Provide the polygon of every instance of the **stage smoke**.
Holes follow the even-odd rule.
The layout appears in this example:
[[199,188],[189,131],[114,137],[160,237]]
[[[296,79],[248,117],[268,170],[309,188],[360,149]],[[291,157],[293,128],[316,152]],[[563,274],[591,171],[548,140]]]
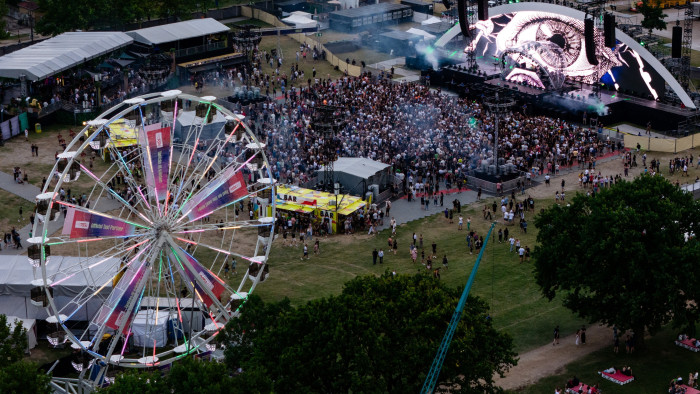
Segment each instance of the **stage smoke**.
[[681,58],[682,54],[682,26],[673,26],[672,33],[672,58]]
[[469,24],[468,20],[467,11],[466,0],[457,0],[459,22],[461,31],[464,37],[470,37],[469,28]]
[[598,65],[598,61],[596,55],[596,45],[594,37],[594,23],[593,19],[588,19],[588,18],[584,20],[584,35],[585,39],[586,55],[588,62],[592,65]]

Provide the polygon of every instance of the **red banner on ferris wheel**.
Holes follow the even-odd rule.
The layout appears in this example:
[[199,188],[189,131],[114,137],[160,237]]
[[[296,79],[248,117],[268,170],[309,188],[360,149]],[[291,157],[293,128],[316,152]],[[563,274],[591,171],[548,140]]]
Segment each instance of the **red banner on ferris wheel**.
[[159,201],[165,200],[167,196],[169,171],[170,169],[170,154],[171,150],[170,127],[161,127],[160,123],[157,124],[145,126],[143,134],[141,134],[140,143],[148,158],[146,162],[148,167],[145,172],[146,178],[146,183],[149,189]]
[[207,215],[220,208],[245,197],[249,194],[245,180],[240,168],[229,167],[222,176],[205,187],[183,205],[183,212],[191,222]]
[[221,279],[204,267],[195,259],[183,250],[184,253],[176,255],[176,257],[184,255],[188,262],[192,266],[192,271],[186,267],[179,261],[176,265],[177,271],[186,279],[185,283],[189,291],[195,290],[201,302],[209,307],[215,302],[202,287],[202,284],[207,289],[219,300],[225,289]]

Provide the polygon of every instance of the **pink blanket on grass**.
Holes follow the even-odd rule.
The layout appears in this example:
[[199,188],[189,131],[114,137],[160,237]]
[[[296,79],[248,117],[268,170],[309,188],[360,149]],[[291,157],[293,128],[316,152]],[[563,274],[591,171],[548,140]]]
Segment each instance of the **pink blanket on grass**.
[[579,385],[572,388],[570,388],[566,389],[566,392],[570,394],[578,394],[580,389],[582,391],[580,392],[586,393],[588,392],[589,386],[585,384],[581,383]]
[[685,389],[685,393],[688,394],[700,394],[700,390],[695,389],[690,387],[686,385],[682,385],[679,387],[683,387]]
[[697,352],[700,350],[697,346],[694,345],[696,339],[692,338],[691,338],[680,341],[679,339],[674,342],[678,345],[692,351]]
[[601,376],[605,378],[618,384],[623,385],[630,382],[634,380],[634,376],[628,376],[623,374],[618,370],[614,373],[600,372]]

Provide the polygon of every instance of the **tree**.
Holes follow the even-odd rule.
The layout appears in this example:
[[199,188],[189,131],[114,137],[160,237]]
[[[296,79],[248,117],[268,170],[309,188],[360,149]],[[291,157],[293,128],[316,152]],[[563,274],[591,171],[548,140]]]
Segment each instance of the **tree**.
[[694,236],[685,236],[698,233],[699,205],[690,194],[684,192],[659,176],[644,175],[631,182],[623,181],[590,197],[578,193],[566,207],[555,205],[547,209],[536,218],[538,244],[534,250],[536,280],[546,298],[552,300],[559,292],[563,297],[563,304],[578,315],[591,321],[633,330],[639,347],[643,347],[645,331],[653,335],[664,325],[672,321],[675,326],[693,330],[698,317],[697,294],[700,282],[696,267],[700,252],[698,241]]
[[244,390],[240,388],[242,381],[232,377],[225,365],[221,363],[196,360],[192,357],[186,357],[173,364],[169,373],[163,376],[156,372],[137,372],[133,371],[124,373],[117,377],[114,384],[102,391],[111,394],[131,394],[135,393],[154,394],[166,393],[181,394],[209,393],[213,394],[226,393],[254,393],[258,390]]
[[[234,370],[243,370],[237,379],[256,372],[262,384],[274,382],[273,391],[296,392],[381,392],[399,393],[412,392],[421,387],[461,294],[457,289],[449,289],[438,280],[423,274],[412,276],[394,276],[388,273],[380,277],[361,277],[348,282],[341,295],[312,301],[295,309],[287,301],[265,304],[255,294],[244,304],[241,317],[230,322],[223,333],[221,341],[230,345],[226,347],[226,363]],[[496,331],[491,324],[486,303],[477,297],[470,297],[442,369],[441,382],[456,391],[468,393],[499,392],[493,381],[494,373],[502,374],[516,363],[512,340],[508,335]]]
[[639,6],[639,10],[643,17],[641,24],[641,26],[649,30],[650,38],[654,29],[661,30],[665,30],[667,25],[664,19],[669,15],[664,14],[659,2],[652,3],[653,0],[643,0],[641,6]]
[[27,345],[27,334],[20,321],[12,330],[8,324],[6,315],[0,315],[0,393],[28,393],[47,394],[51,392],[49,385],[50,380],[49,376],[39,371],[37,365],[33,363],[22,361]]
[[[4,18],[0,18],[0,38],[5,39],[3,38],[7,38],[11,35],[7,32],[7,23],[5,19]],[[9,10],[7,3],[5,0],[0,0],[0,16],[4,16],[3,17],[7,15]]]
[[23,358],[27,345],[27,335],[26,330],[22,326],[21,321],[12,328],[9,326],[6,315],[0,315],[0,370],[12,364],[19,361]]

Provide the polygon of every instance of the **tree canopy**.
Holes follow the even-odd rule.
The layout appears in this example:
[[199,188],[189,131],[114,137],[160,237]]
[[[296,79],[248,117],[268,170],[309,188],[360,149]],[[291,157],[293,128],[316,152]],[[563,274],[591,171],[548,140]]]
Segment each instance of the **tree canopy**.
[[677,326],[692,330],[698,318],[697,296],[699,281],[697,266],[700,250],[697,238],[700,207],[693,197],[659,176],[643,175],[631,182],[623,181],[590,197],[578,193],[567,206],[554,205],[540,214],[536,219],[538,245],[534,248],[535,272],[536,280],[546,298],[553,299],[558,292],[563,296],[563,303],[568,308],[594,323],[598,321],[624,329],[633,329],[637,336],[638,344],[642,345],[645,330],[652,334],[671,321]]
[[47,35],[57,35],[68,31],[81,30],[103,30],[107,29],[116,30],[122,29],[128,24],[159,17],[169,18],[175,21],[181,19],[189,19],[192,12],[203,4],[209,4],[205,1],[199,2],[188,0],[163,0],[152,2],[148,1],[126,0],[113,1],[109,0],[75,0],[67,2],[62,0],[39,0],[38,3],[44,15],[36,24],[37,32]]
[[669,15],[663,14],[663,10],[658,2],[653,3],[649,0],[643,0],[642,5],[638,7],[640,12],[643,16],[643,19],[641,23],[641,26],[649,30],[649,34],[651,35],[652,30],[665,30],[667,25],[666,21],[663,19]]
[[[288,300],[267,304],[253,294],[243,307],[241,317],[231,321],[222,334],[222,341],[228,344],[225,352],[227,363],[232,370],[241,371],[240,376],[259,387],[268,387],[281,392],[413,392],[422,385],[460,296],[459,289],[449,289],[439,281],[426,275],[395,276],[388,273],[380,277],[361,277],[348,282],[340,295],[312,301],[298,307],[292,307]],[[494,329],[488,316],[488,305],[477,297],[470,297],[444,363],[440,380],[443,384],[452,385],[453,391],[469,393],[499,392],[493,381],[494,373],[504,374],[516,362],[512,338]]]
[[39,371],[34,363],[26,362],[22,360],[27,346],[27,333],[25,328],[23,328],[20,321],[12,330],[8,324],[6,315],[0,315],[0,393],[28,393],[47,394],[51,392],[49,385],[50,377]]
[[244,391],[240,389],[240,382],[235,381],[224,364],[196,360],[192,357],[186,357],[173,364],[169,373],[163,376],[158,372],[148,372],[134,371],[122,374],[117,377],[114,383],[102,391],[111,394],[132,394],[136,393],[151,394],[169,393],[178,394],[191,394],[250,393],[260,392],[255,390]]

